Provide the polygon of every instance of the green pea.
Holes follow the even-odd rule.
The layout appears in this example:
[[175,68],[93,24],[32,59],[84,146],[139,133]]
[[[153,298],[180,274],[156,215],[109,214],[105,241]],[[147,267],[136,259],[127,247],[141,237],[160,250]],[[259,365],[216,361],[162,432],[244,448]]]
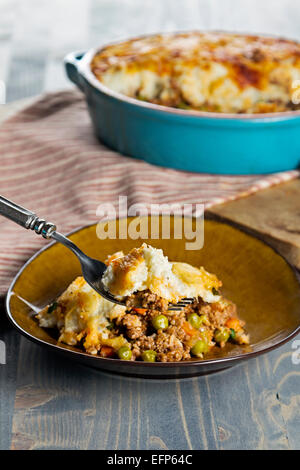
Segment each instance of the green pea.
[[207,316],[205,315],[199,315],[195,313],[191,313],[188,317],[188,320],[192,327],[196,329],[199,329],[201,325],[207,321]]
[[203,339],[200,340],[198,340],[191,349],[191,353],[196,356],[200,356],[204,353],[208,352],[209,350],[208,342]]
[[157,353],[155,351],[151,350],[147,350],[142,353],[142,357],[143,361],[148,362],[154,362],[156,361],[156,357]]
[[164,315],[159,315],[155,317],[154,317],[152,321],[152,323],[153,327],[157,330],[161,329],[164,330],[168,328],[168,324],[169,324],[167,317]]
[[192,313],[188,315],[188,320],[192,327],[196,329],[198,329],[201,325],[201,320],[200,316],[195,313]]
[[236,338],[236,334],[235,330],[231,328],[230,331],[230,338],[234,340]]
[[228,328],[220,328],[215,331],[214,336],[215,341],[220,344],[222,343],[226,343],[230,336],[230,332]]
[[213,295],[220,295],[219,291],[213,287],[212,290]]
[[118,357],[123,360],[130,360],[132,355],[132,352],[128,346],[122,346],[117,352]]

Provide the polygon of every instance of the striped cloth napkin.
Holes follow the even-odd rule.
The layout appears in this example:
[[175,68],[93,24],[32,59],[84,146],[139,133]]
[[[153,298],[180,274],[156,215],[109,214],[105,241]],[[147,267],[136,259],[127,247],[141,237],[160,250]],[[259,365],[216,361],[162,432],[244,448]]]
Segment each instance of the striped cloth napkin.
[[[97,221],[96,210],[100,203],[110,202],[117,205],[119,196],[128,196],[128,205],[135,203],[153,204],[168,203],[204,203],[206,208],[230,200],[251,194],[259,190],[300,176],[298,170],[268,175],[234,176],[225,176],[191,173],[153,166],[141,160],[125,157],[101,144],[94,136],[84,100],[78,91],[64,91],[45,95],[1,125],[0,130],[0,153],[1,157],[0,184],[2,195],[33,211],[39,216],[56,223],[60,231],[66,233],[77,227]],[[46,243],[43,239],[5,219],[0,217],[0,295],[5,293],[13,277],[22,265],[37,249]]]

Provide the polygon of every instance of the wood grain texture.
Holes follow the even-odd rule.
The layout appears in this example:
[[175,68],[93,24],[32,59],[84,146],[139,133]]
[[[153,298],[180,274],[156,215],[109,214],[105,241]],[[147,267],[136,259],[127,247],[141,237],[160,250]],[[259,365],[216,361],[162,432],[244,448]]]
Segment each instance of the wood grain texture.
[[297,448],[300,422],[299,401],[300,372],[291,362],[292,349],[290,344],[270,354],[214,376],[165,383],[145,382],[138,380],[112,377],[63,360],[22,338],[19,357],[11,443],[12,449],[218,449],[282,449]]
[[13,331],[6,318],[3,299],[0,300],[0,340],[4,341],[6,353],[6,364],[0,364],[0,450],[4,450],[10,448],[11,438],[12,421],[14,410],[14,403],[16,388],[17,364],[17,360],[20,348],[20,337],[15,330]]
[[208,211],[208,214],[213,214],[218,216],[225,220],[230,221],[252,233],[259,236],[274,247],[294,265],[300,270],[300,179],[296,180],[275,186],[275,187],[260,191],[254,195],[214,207]]
[[[7,365],[0,365],[0,449],[208,449],[299,449],[300,415],[300,365],[294,365],[291,358],[293,351],[291,342],[271,353],[218,375],[178,382],[159,383],[111,377],[69,362],[47,352],[18,335],[6,322],[2,305],[0,313],[0,338],[5,340],[7,352]],[[0,80],[6,80],[8,101],[37,95],[43,91],[69,87],[61,62],[64,55],[72,50],[88,48],[118,38],[151,32],[193,28],[234,30],[273,33],[299,38],[300,6],[293,0],[243,0],[238,7],[235,0],[144,0],[68,0],[47,2],[43,0],[0,0]],[[254,230],[267,232],[279,249],[285,252],[287,241],[296,247],[290,259],[298,261],[299,233],[297,196],[300,182],[293,183],[251,196],[255,211],[249,214],[246,200],[236,201],[214,211],[249,226]],[[270,214],[265,208],[272,197],[271,191],[275,191],[280,209]],[[295,219],[286,219],[291,196],[296,208]],[[262,210],[265,218],[257,218],[257,213]],[[1,106],[2,117],[8,110]]]

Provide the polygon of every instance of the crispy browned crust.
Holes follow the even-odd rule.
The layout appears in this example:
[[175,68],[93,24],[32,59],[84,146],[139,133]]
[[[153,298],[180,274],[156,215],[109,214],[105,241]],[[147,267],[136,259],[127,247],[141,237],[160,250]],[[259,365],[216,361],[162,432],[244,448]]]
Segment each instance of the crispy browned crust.
[[131,284],[130,274],[144,261],[144,259],[139,248],[134,248],[125,256],[115,257],[111,257],[107,260],[107,264],[111,265],[114,273],[114,277],[109,287],[111,294],[115,295],[127,289]]
[[[91,70],[100,81],[108,70],[126,69],[129,74],[139,70],[150,70],[161,76],[170,75],[174,93],[168,95],[167,99],[158,98],[146,101],[180,108],[184,100],[175,82],[178,75],[178,66],[183,66],[188,68],[197,67],[209,70],[212,63],[221,64],[227,68],[228,75],[241,91],[250,86],[258,90],[263,90],[267,87],[274,84],[290,90],[292,85],[288,67],[295,67],[300,69],[300,46],[297,42],[285,39],[252,35],[245,35],[211,32],[189,32],[165,35],[156,35],[127,41],[105,47],[96,54],[91,63]],[[253,111],[261,113],[290,110],[298,108],[289,100],[283,102],[280,98],[259,102]],[[201,109],[208,111],[216,111],[225,112],[221,109],[215,109],[213,102],[208,101]],[[286,62],[287,76],[284,72],[276,74],[277,66]],[[213,87],[219,86],[218,80],[214,80]],[[193,105],[189,103],[189,109],[196,109]],[[141,98],[137,92],[135,98]],[[238,112],[247,112],[246,108]]]

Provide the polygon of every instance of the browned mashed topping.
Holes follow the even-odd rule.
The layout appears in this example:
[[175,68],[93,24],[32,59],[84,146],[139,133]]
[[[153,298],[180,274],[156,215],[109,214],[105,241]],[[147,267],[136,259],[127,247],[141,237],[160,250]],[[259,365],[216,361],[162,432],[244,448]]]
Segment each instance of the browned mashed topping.
[[299,109],[299,105],[292,104],[293,81],[300,79],[300,44],[294,41],[279,38],[218,32],[186,32],[157,35],[133,39],[104,47],[92,58],[91,69],[98,80],[111,89],[131,97],[161,105],[178,108],[223,113],[266,113]]

